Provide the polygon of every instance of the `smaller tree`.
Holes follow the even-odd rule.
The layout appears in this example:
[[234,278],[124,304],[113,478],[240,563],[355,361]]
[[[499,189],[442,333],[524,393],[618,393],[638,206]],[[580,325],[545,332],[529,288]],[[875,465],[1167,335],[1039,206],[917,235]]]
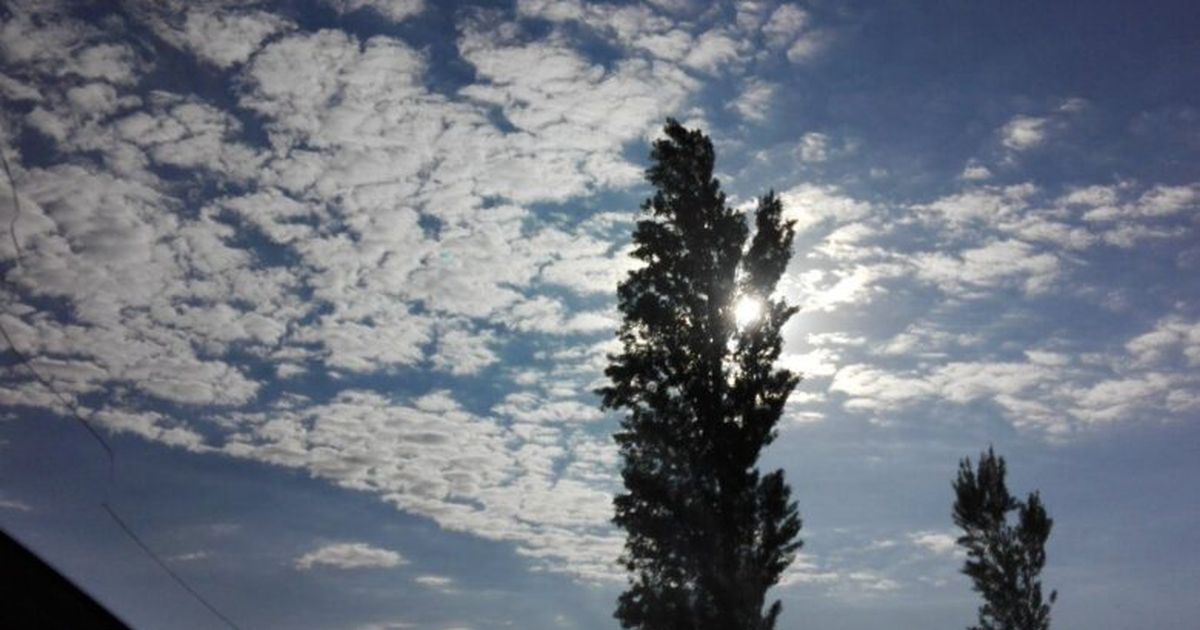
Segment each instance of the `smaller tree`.
[[[979,611],[978,624],[968,630],[1049,630],[1051,604],[1055,602],[1057,593],[1053,591],[1044,602],[1040,573],[1045,563],[1045,544],[1050,534],[1053,522],[1046,512],[1037,491],[1031,492],[1023,503],[1011,496],[1005,484],[1006,462],[990,448],[981,454],[977,469],[973,468],[968,457],[960,461],[958,476],[953,485],[956,495],[953,511],[954,523],[964,531],[956,542],[967,550],[968,557],[961,571],[973,580],[974,588],[985,600]],[[1008,514],[1017,511],[1016,524],[1009,523]]]

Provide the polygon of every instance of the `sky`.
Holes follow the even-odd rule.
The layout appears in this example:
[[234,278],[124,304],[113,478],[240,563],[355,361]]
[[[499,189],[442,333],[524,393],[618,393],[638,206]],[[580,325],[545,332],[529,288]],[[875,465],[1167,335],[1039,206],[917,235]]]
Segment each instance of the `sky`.
[[[438,2],[415,0],[12,2],[0,9],[0,143],[10,176],[0,178],[0,323],[9,342],[0,357],[0,524],[136,627],[223,628],[223,622],[171,580],[106,514],[107,503],[174,572],[241,628],[608,629],[624,577],[615,561],[624,539],[609,522],[620,462],[611,436],[619,420],[594,397],[618,322],[614,288],[627,270],[650,144],[670,116],[712,135],[721,183],[735,208],[775,189],[798,232],[780,295],[801,308],[786,329],[782,364],[803,374],[762,466],[785,469],[804,520],[802,551],[771,594],[784,602],[780,629],[965,628],[979,603],[958,567],[950,483],[960,460],[992,445],[1008,462],[1013,493],[1039,490],[1054,521],[1044,582],[1059,592],[1055,628],[1187,630],[1200,614],[1200,501],[1193,486],[1200,467],[1200,15],[1192,2],[868,1]],[[90,422],[115,455],[109,456],[73,415]]]

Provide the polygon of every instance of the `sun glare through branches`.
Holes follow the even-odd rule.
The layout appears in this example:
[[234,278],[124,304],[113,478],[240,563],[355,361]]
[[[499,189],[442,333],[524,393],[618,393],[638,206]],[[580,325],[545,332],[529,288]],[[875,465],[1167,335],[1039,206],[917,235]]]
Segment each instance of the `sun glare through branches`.
[[734,315],[735,321],[739,329],[743,329],[753,324],[758,321],[762,314],[763,308],[763,304],[761,299],[754,296],[747,295],[739,298],[734,308]]

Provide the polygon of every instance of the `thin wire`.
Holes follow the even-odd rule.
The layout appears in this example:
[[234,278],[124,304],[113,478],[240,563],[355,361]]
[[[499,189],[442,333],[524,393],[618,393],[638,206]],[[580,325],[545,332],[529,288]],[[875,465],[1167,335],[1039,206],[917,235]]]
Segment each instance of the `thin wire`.
[[242,630],[237,624],[223,614],[192,587],[154,552],[140,538],[120,517],[107,501],[101,503],[103,508],[125,533],[171,577],[178,585],[189,593],[213,614],[235,630]]
[[[107,501],[109,489],[115,478],[115,454],[111,446],[95,428],[79,411],[77,406],[70,401],[46,378],[35,368],[31,360],[21,352],[6,329],[0,323],[0,333],[13,353],[17,356],[21,364],[70,411],[71,415],[89,432],[106,452],[108,463],[108,485],[104,488],[105,499]],[[21,212],[19,197],[14,177],[4,151],[0,149],[0,163],[8,180],[15,211],[13,218],[9,225],[9,232],[17,257],[17,266],[23,269],[23,258],[16,230],[16,224]]]
[[[78,411],[78,407],[70,401],[47,379],[35,368],[29,358],[20,351],[5,328],[0,323],[0,332],[10,349],[17,357],[20,363],[47,389],[66,407],[71,414],[95,439],[107,453],[109,485],[115,480],[115,453],[111,446],[87,419]],[[108,497],[108,486],[105,486],[105,501]]]
[[16,223],[22,211],[14,179],[4,151],[0,150],[0,162],[7,177],[10,184],[10,189],[15,210],[14,215],[9,225],[9,231],[17,256],[18,265],[21,266],[23,261],[23,257],[16,231]]
[[[108,463],[108,481],[103,490],[103,499],[99,504],[125,534],[182,588],[220,620],[234,630],[242,630],[239,626],[221,612],[168,565],[158,554],[154,552],[118,514],[110,503],[110,491],[115,482],[116,453],[110,444],[97,430],[91,421],[84,417],[76,404],[72,402],[56,388],[52,381],[43,376],[34,366],[29,357],[19,350],[6,329],[0,324],[0,334],[19,361],[34,377],[39,383],[53,394],[67,409],[71,414],[92,436],[105,451]],[[16,212],[9,226],[9,231],[17,256],[17,266],[23,269],[23,259],[16,231],[16,222],[21,210],[15,181],[3,150],[0,148],[0,162],[8,179]]]

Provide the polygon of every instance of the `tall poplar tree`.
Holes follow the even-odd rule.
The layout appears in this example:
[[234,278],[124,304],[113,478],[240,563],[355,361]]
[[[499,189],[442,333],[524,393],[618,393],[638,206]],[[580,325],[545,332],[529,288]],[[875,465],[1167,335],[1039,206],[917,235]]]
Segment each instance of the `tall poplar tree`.
[[[1050,623],[1050,609],[1056,598],[1056,591],[1049,594],[1048,601],[1044,600],[1040,575],[1046,559],[1045,548],[1053,523],[1046,511],[1037,492],[1030,493],[1025,501],[1019,501],[1010,495],[1005,483],[1006,467],[1004,459],[995,455],[991,447],[980,456],[977,469],[972,467],[969,457],[961,460],[957,479],[953,485],[956,495],[953,511],[954,521],[964,532],[957,541],[968,553],[962,572],[972,579],[975,590],[983,596],[984,602],[978,611],[978,624],[969,630],[1048,630]],[[1016,511],[1015,523],[1009,523],[1008,515]]]
[[781,469],[762,475],[756,466],[761,450],[772,441],[784,404],[800,377],[773,365],[781,350],[780,329],[797,309],[771,296],[789,260],[794,230],[774,192],[758,199],[752,240],[743,213],[730,208],[713,174],[714,150],[708,136],[668,119],[664,138],[654,142],[646,177],[657,191],[641,206],[646,216],[636,224],[632,256],[642,263],[618,287],[621,350],[610,356],[606,372],[611,384],[598,390],[605,407],[625,412],[616,440],[623,458],[624,493],[615,498],[615,522],[628,532],[622,562],[630,574],[628,588],[620,597],[615,615],[625,628],[656,629],[766,630],[773,628],[782,606],[778,601],[764,608],[767,590],[775,584],[802,544],[797,537],[802,525]]

